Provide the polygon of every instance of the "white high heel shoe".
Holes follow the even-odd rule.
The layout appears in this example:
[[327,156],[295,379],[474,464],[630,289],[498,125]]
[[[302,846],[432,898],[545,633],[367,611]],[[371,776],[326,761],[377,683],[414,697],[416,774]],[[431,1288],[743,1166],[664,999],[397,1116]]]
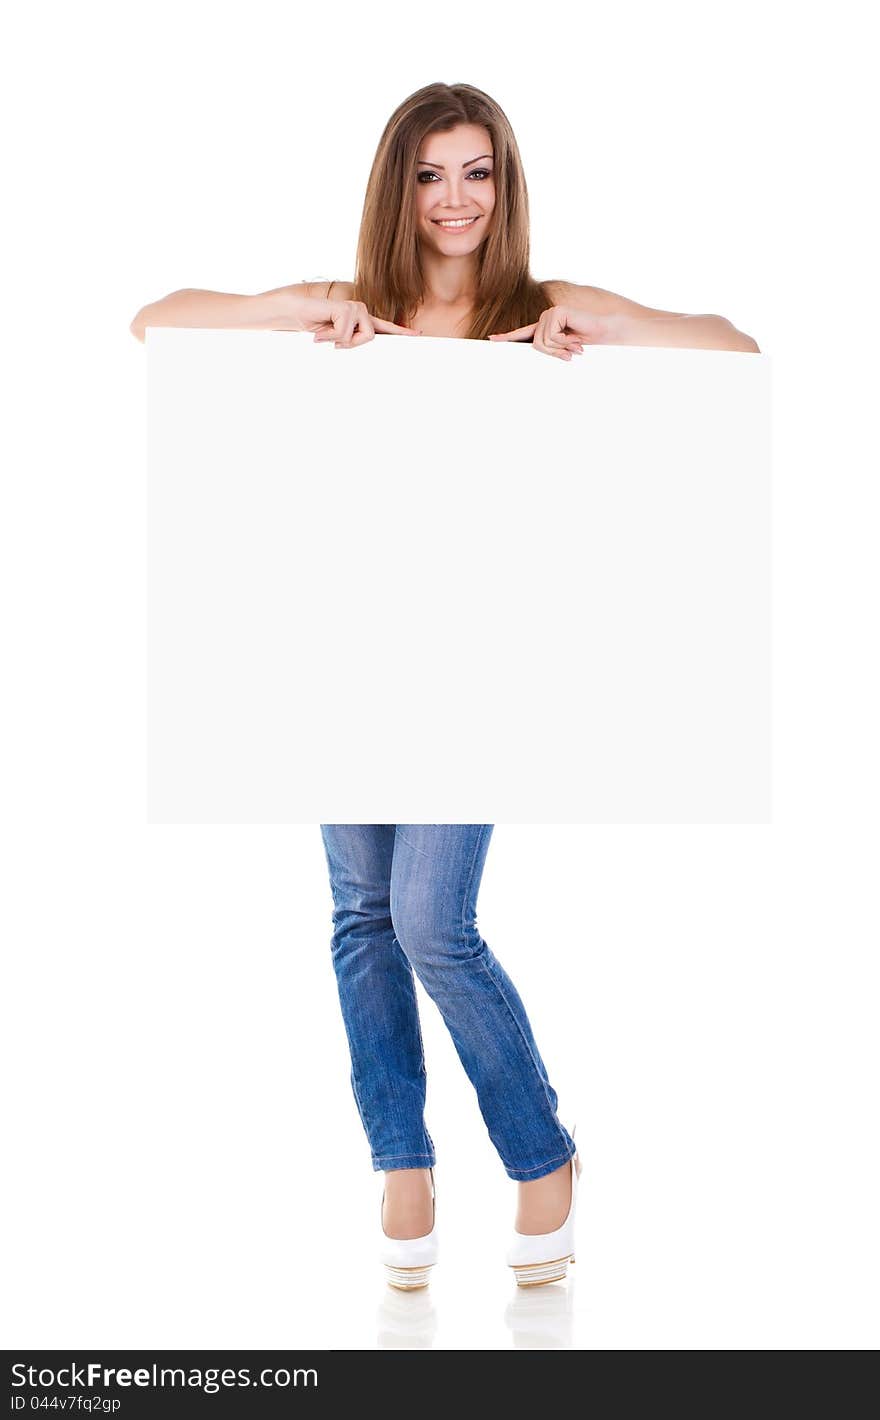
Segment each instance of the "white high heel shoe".
[[384,1207],[385,1193],[383,1187],[380,1211],[380,1223],[382,1238],[380,1259],[385,1268],[387,1281],[392,1286],[401,1290],[412,1290],[428,1286],[431,1267],[436,1264],[438,1251],[436,1220],[436,1192],[433,1170],[431,1168],[432,1202],[432,1229],[428,1234],[412,1239],[392,1239],[384,1231]]
[[514,1232],[514,1239],[507,1255],[507,1264],[513,1268],[518,1287],[535,1286],[566,1279],[569,1261],[575,1262],[575,1241],[574,1236],[578,1177],[576,1152],[570,1160],[571,1194],[569,1210],[565,1220],[559,1228],[547,1234],[531,1235]]

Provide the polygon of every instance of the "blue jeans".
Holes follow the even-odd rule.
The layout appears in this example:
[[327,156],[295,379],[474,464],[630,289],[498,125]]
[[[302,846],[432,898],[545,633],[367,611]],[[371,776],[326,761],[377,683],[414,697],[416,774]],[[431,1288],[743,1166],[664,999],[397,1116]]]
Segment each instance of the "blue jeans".
[[576,1150],[556,1114],[557,1101],[516,988],[476,928],[476,900],[493,825],[433,824],[367,825],[321,825],[334,905],[331,951],[351,1057],[351,1083],[376,1170],[431,1167],[435,1162],[434,1144],[425,1124],[426,1072],[413,972],[439,1008],[472,1085],[490,1137],[510,1178],[531,1181],[560,1168]]

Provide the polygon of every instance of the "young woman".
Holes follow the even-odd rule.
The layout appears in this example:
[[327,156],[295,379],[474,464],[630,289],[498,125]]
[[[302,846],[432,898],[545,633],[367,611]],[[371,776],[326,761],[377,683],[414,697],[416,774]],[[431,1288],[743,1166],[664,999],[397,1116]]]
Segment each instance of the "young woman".
[[511,125],[496,101],[468,84],[434,84],[419,89],[395,110],[384,129],[368,181],[358,243],[355,280],[294,284],[251,296],[185,288],[140,309],[129,328],[141,342],[149,325],[312,331],[316,341],[332,341],[337,349],[354,348],[379,334],[529,341],[541,352],[568,361],[587,344],[674,346],[759,352],[756,342],[719,315],[691,315],[646,307],[607,290],[560,280],[538,282],[530,276],[528,197],[520,156]]
[[425,1286],[437,1255],[433,1184],[434,1144],[425,1122],[426,1069],[413,976],[417,977],[440,1011],[474,1089],[487,1130],[508,1176],[519,1182],[519,1209],[507,1260],[522,1287],[563,1279],[574,1254],[575,1201],[579,1168],[573,1138],[557,1118],[557,1101],[517,989],[477,929],[477,896],[493,826],[482,824],[321,824],[333,900],[332,958],[350,1051],[352,1089],[370,1147],[373,1169],[384,1173],[381,1255],[391,1284],[405,1289]]
[[[578,1163],[572,1136],[556,1117],[556,1099],[517,991],[476,929],[476,897],[492,825],[322,825],[334,899],[333,957],[352,1058],[352,1083],[376,1169],[383,1171],[382,1255],[394,1286],[424,1286],[436,1256],[433,1187],[434,1146],[423,1120],[425,1074],[412,971],[440,1008],[471,1081],[493,1143],[509,1176],[519,1183],[519,1206],[508,1260],[522,1286],[564,1277],[572,1249]],[[757,352],[757,343],[719,315],[689,315],[646,307],[609,291],[562,280],[539,282],[530,275],[527,189],[516,139],[501,107],[479,88],[437,83],[418,90],[395,110],[384,129],[367,185],[353,282],[301,283],[251,295],[184,289],[140,309],[130,327],[140,341],[149,325],[306,331],[342,350],[362,345],[378,334],[528,341],[539,351],[568,362],[588,344],[675,346]]]

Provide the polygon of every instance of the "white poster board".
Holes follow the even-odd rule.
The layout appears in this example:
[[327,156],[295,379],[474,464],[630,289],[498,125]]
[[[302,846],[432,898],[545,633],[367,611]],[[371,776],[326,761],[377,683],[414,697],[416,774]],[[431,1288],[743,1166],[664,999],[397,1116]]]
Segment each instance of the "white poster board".
[[329,821],[766,822],[770,821],[771,604],[770,370],[768,356],[735,352],[595,346],[566,363],[521,344],[381,336],[353,351],[315,344],[307,333],[148,329],[149,407],[148,797],[150,822],[257,823]]

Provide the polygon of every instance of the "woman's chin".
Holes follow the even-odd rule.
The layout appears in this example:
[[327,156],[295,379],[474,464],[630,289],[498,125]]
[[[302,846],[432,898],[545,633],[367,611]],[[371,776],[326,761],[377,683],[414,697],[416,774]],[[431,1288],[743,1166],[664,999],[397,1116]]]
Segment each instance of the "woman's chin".
[[448,238],[432,234],[424,240],[438,253],[445,255],[457,255],[472,254],[479,250],[485,239],[485,234],[467,239],[458,237]]

